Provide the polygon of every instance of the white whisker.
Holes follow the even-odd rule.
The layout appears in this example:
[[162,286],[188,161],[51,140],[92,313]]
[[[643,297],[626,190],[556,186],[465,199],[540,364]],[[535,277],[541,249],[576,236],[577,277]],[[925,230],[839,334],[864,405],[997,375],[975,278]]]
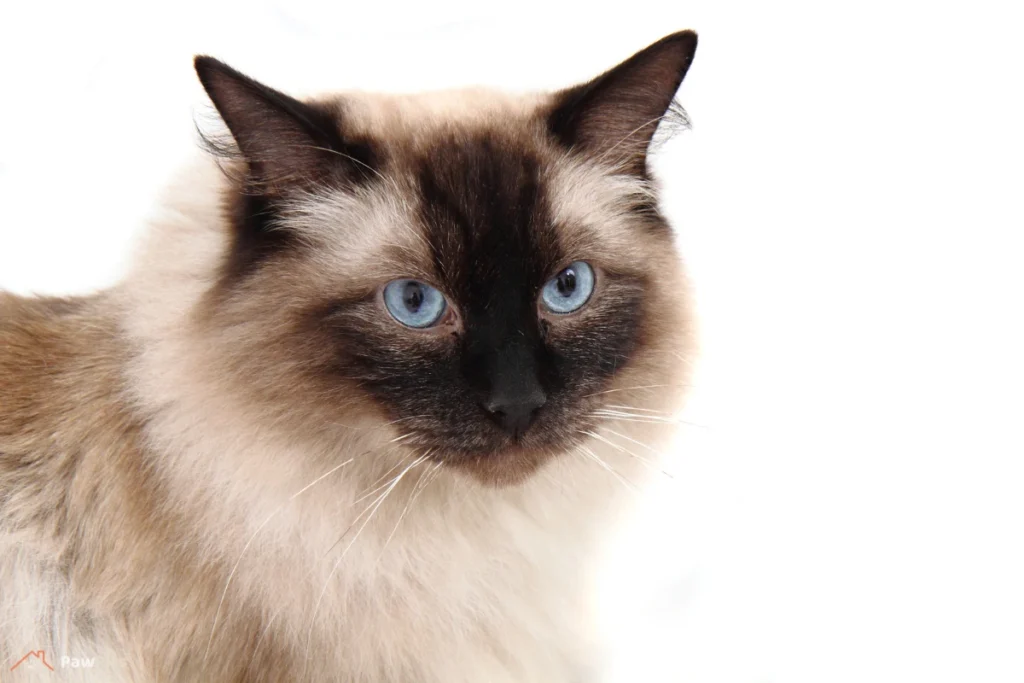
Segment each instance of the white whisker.
[[[438,470],[443,466],[443,462],[437,462],[434,467],[423,472],[417,481],[409,500],[403,510],[391,533],[390,533],[382,547],[375,564],[379,562],[384,553],[413,504],[419,496],[429,485],[436,478]],[[429,456],[429,451],[424,457]]]
[[[332,425],[355,431],[373,431],[386,428],[386,427],[407,421],[427,417],[424,415],[412,415],[385,422],[379,425],[367,426],[353,426],[338,422],[331,422]],[[343,404],[347,406],[352,404]]]
[[580,445],[578,450],[611,474],[630,491],[634,493],[639,493],[639,489],[631,482],[625,478],[590,449],[583,445]]
[[[391,474],[402,467],[407,461],[409,456],[406,456],[401,459],[373,483],[369,486],[375,487],[353,500],[349,507],[353,507],[360,502],[372,496],[387,487],[392,482],[388,478]],[[328,550],[329,553],[346,534],[343,534]],[[352,528],[350,527],[345,533]]]
[[620,418],[637,422],[644,422],[650,424],[678,424],[679,420],[655,415],[645,414],[638,414],[621,411],[617,411],[605,409],[599,409],[592,412],[592,416],[612,418]]
[[644,408],[632,406],[609,404],[605,408],[628,411],[644,412],[663,415],[667,412],[654,409]]
[[599,409],[591,412],[592,417],[604,418],[610,420],[643,424],[652,424],[686,426],[704,429],[712,429],[708,426],[677,418],[671,418],[647,414],[633,414],[622,411],[615,411],[604,409]]
[[661,457],[663,454],[650,446],[628,436],[607,428],[604,428],[607,433],[617,436],[646,449],[653,454]]
[[581,433],[583,433],[606,444],[627,455],[636,459],[652,471],[662,474],[670,478],[674,478],[673,475],[664,470],[657,467],[647,459],[620,445],[613,442],[601,435],[590,431],[586,431]]
[[611,393],[615,393],[629,391],[635,391],[660,388],[679,387],[688,387],[688,384],[652,384],[650,385],[644,385],[611,389],[584,395],[583,398],[586,398],[603,395]]

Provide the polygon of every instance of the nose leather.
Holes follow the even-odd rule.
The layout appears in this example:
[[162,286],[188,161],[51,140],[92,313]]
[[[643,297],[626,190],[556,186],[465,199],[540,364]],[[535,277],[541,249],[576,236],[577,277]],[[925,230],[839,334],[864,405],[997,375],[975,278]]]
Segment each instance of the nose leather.
[[500,427],[517,438],[523,435],[534,421],[539,411],[545,404],[548,397],[539,379],[536,354],[536,348],[521,338],[513,342],[504,344],[494,351],[487,365],[489,390],[481,404],[491,420]]
[[503,393],[494,393],[484,407],[493,421],[514,436],[519,437],[527,430],[534,420],[539,410],[546,403],[547,397],[537,382],[525,392]]

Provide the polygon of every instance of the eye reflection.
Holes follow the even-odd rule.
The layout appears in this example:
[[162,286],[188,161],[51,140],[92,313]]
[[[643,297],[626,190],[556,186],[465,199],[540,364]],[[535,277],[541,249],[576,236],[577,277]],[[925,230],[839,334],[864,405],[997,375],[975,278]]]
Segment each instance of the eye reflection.
[[577,310],[587,303],[593,292],[595,281],[594,272],[590,265],[582,261],[576,261],[563,270],[543,287],[541,294],[541,301],[548,310],[557,314],[567,314]]
[[447,303],[443,294],[435,288],[419,281],[408,279],[394,280],[386,286],[383,293],[385,305],[392,317],[404,325],[414,328],[427,328],[433,326],[441,319],[447,308]]

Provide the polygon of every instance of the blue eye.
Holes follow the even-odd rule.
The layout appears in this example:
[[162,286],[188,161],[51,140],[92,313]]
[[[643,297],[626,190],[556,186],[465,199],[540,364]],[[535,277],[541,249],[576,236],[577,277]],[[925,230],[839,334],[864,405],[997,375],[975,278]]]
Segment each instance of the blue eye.
[[404,325],[415,328],[427,328],[438,322],[447,308],[447,303],[443,294],[429,285],[409,279],[391,281],[384,289],[383,295],[385,304],[388,310],[395,319]]
[[563,270],[543,287],[541,294],[542,301],[547,309],[554,313],[563,314],[574,312],[586,304],[593,292],[595,281],[593,269],[586,262],[576,261]]

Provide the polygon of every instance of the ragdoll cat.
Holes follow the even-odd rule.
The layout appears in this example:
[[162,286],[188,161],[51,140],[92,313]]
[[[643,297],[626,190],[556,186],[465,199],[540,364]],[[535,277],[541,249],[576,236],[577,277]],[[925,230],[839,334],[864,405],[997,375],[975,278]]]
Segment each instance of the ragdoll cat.
[[[274,682],[414,683],[588,682],[598,680],[600,660],[587,598],[594,557],[617,510],[646,475],[681,398],[691,337],[685,286],[669,226],[661,216],[647,162],[648,148],[695,54],[694,32],[670,35],[586,84],[553,93],[514,96],[476,90],[408,96],[341,94],[299,102],[206,56],[195,59],[196,72],[231,135],[220,157],[203,156],[170,190],[123,284],[95,296],[65,299],[0,296],[0,650],[4,681],[71,679],[116,683]],[[9,667],[41,649],[52,665],[65,655],[91,659],[90,668]]]

